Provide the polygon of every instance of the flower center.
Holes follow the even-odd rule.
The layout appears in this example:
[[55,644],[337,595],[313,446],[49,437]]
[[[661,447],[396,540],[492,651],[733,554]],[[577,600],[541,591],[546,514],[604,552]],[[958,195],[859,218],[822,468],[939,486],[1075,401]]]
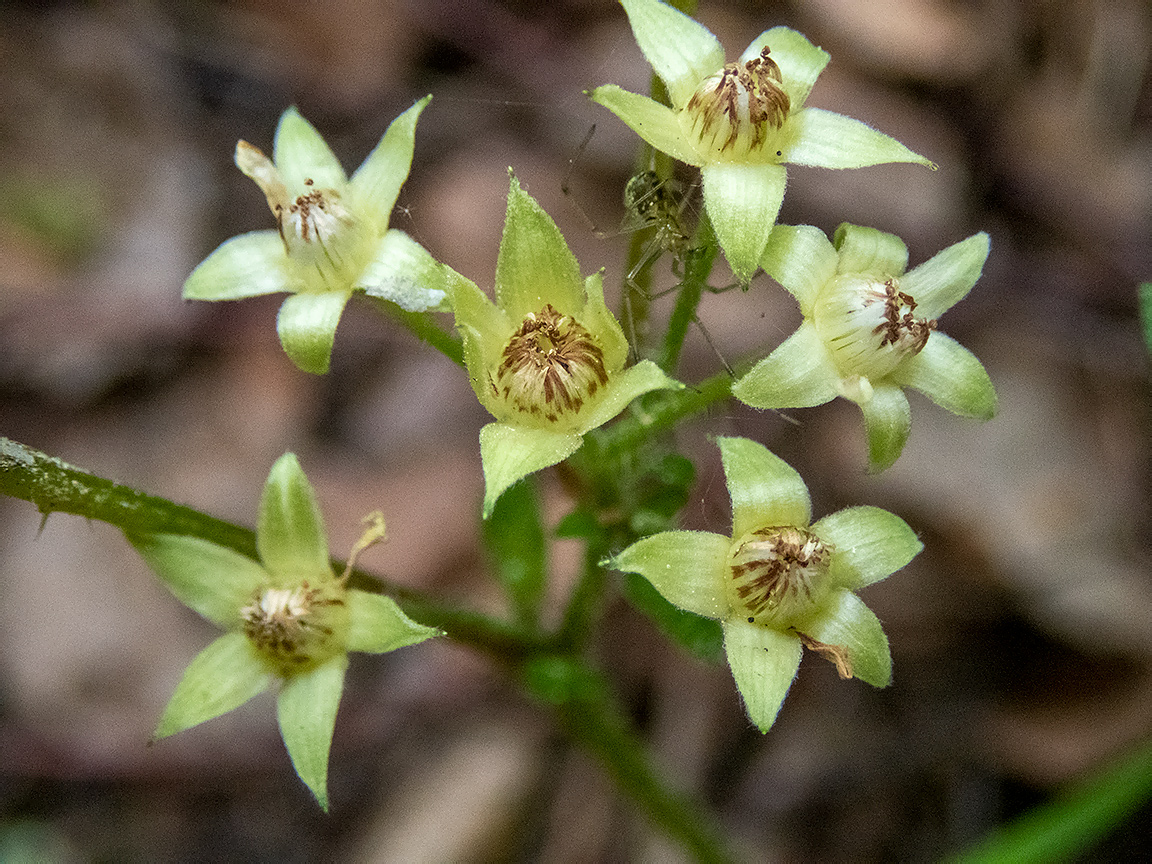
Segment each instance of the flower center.
[[529,313],[504,350],[491,387],[514,411],[555,424],[571,418],[608,382],[602,351],[589,331],[571,316],[561,315],[549,303],[538,313]]
[[790,99],[781,86],[782,78],[780,68],[769,56],[770,50],[766,45],[757,57],[744,63],[730,63],[704,81],[690,99],[685,109],[692,130],[697,136],[701,147],[719,157],[737,159],[759,150],[766,142],[769,129],[776,131],[782,127],[790,110]]
[[834,278],[818,299],[814,311],[815,326],[832,353],[842,373],[875,379],[889,374],[905,359],[920,352],[937,326],[936,319],[916,318],[914,314],[917,304],[913,297],[899,289],[898,279],[891,277],[882,282],[873,278],[849,275]]
[[326,589],[313,587],[306,581],[294,588],[268,588],[258,593],[250,604],[240,609],[244,633],[263,658],[281,674],[287,675],[303,671],[322,662],[342,650],[347,623],[347,611],[342,590],[331,585]]
[[726,584],[731,605],[753,623],[771,623],[787,626],[814,606],[824,594],[828,586],[825,578],[831,559],[832,548],[806,530],[793,526],[779,527],[768,526],[749,533],[734,546],[729,561],[729,579]]

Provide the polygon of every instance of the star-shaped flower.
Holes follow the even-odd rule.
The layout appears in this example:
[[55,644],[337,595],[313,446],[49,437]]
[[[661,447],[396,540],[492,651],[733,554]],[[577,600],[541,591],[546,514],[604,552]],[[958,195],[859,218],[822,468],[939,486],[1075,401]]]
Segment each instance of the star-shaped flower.
[[[313,491],[293,454],[282,455],[271,470],[261,498],[256,539],[260,562],[202,539],[185,535],[153,534],[128,536],[131,543],[181,601],[226,631],[198,655],[185,672],[156,729],[154,739],[163,738],[230,711],[277,683],[277,711],[281,734],[298,775],[327,811],[327,766],[334,725],[350,651],[381,653],[420,642],[441,633],[410,620],[390,598],[349,588],[331,569],[324,526]],[[381,538],[382,520],[368,540]]]
[[182,287],[185,299],[230,300],[287,291],[276,325],[284,350],[302,371],[326,373],[341,312],[355,289],[386,299],[409,311],[446,310],[442,272],[427,251],[400,230],[388,228],[389,216],[412,163],[416,120],[430,99],[429,95],[399,116],[350,180],[323,138],[293,107],[284,112],[276,130],[273,159],[243,140],[237,144],[235,164],[261,188],[277,221],[277,229],[247,233],[226,241],[195,269]]
[[820,405],[840,395],[857,403],[863,411],[867,431],[870,467],[874,472],[887,468],[899,457],[911,428],[910,406],[902,388],[911,386],[954,414],[986,420],[994,415],[997,403],[994,387],[977,357],[937,329],[937,319],[971,290],[981,273],[989,251],[989,236],[982,232],[953,245],[906,274],[907,249],[898,236],[845,223],[838,227],[832,244],[819,229],[809,226],[776,226],[762,261],[762,267],[797,299],[805,319],[797,331],[732,387],[733,395],[754,408],[796,408]]
[[701,168],[705,207],[732,270],[740,281],[747,283],[756,270],[783,200],[786,182],[785,163],[832,168],[856,168],[891,162],[916,162],[934,168],[933,163],[859,121],[803,104],[830,56],[789,27],[774,27],[757,37],[735,63],[725,65],[725,53],[715,36],[698,22],[658,0],[622,0],[641,51],[667,88],[672,108],[609,84],[595,89],[590,97],[616,114],[650,145],[683,162]]
[[555,224],[512,175],[504,231],[498,256],[494,303],[472,282],[449,269],[447,285],[472,385],[481,403],[498,420],[480,430],[481,453],[486,485],[483,514],[487,519],[500,495],[515,482],[533,472],[560,462],[580,448],[584,434],[614,418],[636,397],[655,389],[682,388],[649,360],[624,369],[629,347],[621,327],[604,302],[601,272],[582,280],[577,262]]
[[891,660],[887,639],[877,618],[853,592],[903,568],[923,547],[912,531],[900,518],[876,507],[847,508],[811,524],[811,506],[807,489],[797,472],[760,444],[743,438],[718,438],[733,509],[732,537],[700,531],[669,531],[641,539],[609,561],[618,570],[643,574],[666,599],[682,609],[722,621],[728,662],[751,719],[764,733],[771,727],[799,667],[803,646],[816,651],[835,663],[842,677],[857,677],[873,686],[885,687],[891,679]]

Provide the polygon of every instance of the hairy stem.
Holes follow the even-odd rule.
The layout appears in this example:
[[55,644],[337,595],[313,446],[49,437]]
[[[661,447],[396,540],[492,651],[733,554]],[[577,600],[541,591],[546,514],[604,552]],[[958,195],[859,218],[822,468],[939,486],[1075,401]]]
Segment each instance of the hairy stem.
[[377,311],[400,324],[426,343],[460,366],[464,366],[462,342],[454,333],[441,329],[430,312],[412,312],[402,309],[394,303],[378,298],[365,295],[365,297]]

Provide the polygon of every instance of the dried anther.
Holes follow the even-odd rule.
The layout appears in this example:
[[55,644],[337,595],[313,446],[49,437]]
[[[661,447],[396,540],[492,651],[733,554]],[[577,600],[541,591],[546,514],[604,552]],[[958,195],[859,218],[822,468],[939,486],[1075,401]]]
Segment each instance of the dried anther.
[[817,537],[802,528],[788,527],[763,527],[751,533],[733,552],[730,563],[731,589],[741,608],[753,619],[766,614],[773,616],[794,614],[816,601],[823,587],[822,581],[831,559],[831,549]]
[[769,56],[770,50],[766,45],[757,57],[744,63],[728,63],[716,74],[706,80],[687,103],[686,110],[694,115],[694,121],[701,142],[715,144],[722,133],[718,126],[724,121],[728,125],[727,136],[719,148],[722,152],[733,150],[742,135],[750,136],[745,149],[754,150],[765,141],[767,128],[780,129],[787,118],[791,106],[789,97],[782,87],[782,76],[779,66]]

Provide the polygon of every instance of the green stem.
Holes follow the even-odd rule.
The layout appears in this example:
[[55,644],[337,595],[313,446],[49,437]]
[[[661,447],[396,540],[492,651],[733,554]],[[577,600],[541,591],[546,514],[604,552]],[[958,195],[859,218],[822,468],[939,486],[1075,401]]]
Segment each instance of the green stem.
[[717,250],[714,233],[707,215],[702,214],[692,249],[684,256],[684,275],[678,290],[677,300],[670,318],[658,364],[666,372],[674,375],[689,326],[696,320],[697,308],[711,271]]
[[633,450],[649,437],[672,427],[677,423],[704,410],[713,404],[727,399],[730,395],[733,379],[726,371],[678,391],[661,391],[637,401],[629,414],[607,429],[599,431],[599,442],[607,459]]
[[379,298],[363,295],[378,312],[399,323],[415,335],[458,365],[464,366],[462,343],[454,333],[446,331],[437,324],[431,313],[406,311],[393,303]]
[[557,645],[576,651],[585,641],[603,601],[603,595],[607,585],[607,572],[600,562],[608,554],[603,536],[588,539],[586,545],[582,573],[569,599],[558,635]]

